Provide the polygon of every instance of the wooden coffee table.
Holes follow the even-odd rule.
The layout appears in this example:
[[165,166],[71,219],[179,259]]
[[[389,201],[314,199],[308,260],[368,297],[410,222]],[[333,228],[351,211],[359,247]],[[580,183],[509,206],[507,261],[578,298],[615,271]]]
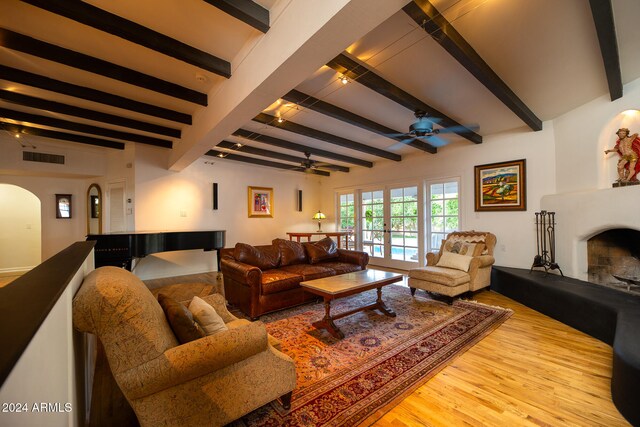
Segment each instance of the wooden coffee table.
[[[382,287],[402,280],[403,275],[374,269],[366,269],[366,270],[313,280],[300,282],[300,284],[307,291],[320,296],[324,298],[325,315],[322,319],[311,324],[318,329],[325,329],[333,336],[339,339],[345,338],[343,332],[335,325],[334,321],[358,312],[370,309],[377,309],[387,316],[395,317],[396,313],[387,307],[382,300]],[[330,310],[332,300],[360,293],[377,287],[377,299],[375,303],[337,314],[331,315]]]

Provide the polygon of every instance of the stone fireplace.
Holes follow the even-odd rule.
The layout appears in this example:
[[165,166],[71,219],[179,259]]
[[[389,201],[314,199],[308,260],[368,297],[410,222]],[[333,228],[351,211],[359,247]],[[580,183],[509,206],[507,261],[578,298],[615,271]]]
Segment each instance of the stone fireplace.
[[[556,213],[556,261],[566,276],[586,281],[607,285],[626,291],[628,286],[623,281],[615,279],[614,274],[620,277],[640,276],[639,266],[640,224],[640,186],[631,186],[549,195],[541,199],[541,209]],[[536,251],[532,247],[532,259]]]
[[588,239],[587,244],[588,270],[588,281],[594,283],[640,295],[640,231],[629,229],[611,229],[602,232]]

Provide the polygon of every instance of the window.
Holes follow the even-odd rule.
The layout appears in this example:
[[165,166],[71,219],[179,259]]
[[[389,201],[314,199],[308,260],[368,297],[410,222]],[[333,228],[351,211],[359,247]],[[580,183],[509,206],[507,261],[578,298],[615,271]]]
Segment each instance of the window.
[[445,182],[433,183],[428,184],[429,194],[429,204],[427,210],[429,214],[427,221],[429,225],[428,246],[428,251],[437,252],[448,233],[458,230],[460,225],[459,196],[459,180]]

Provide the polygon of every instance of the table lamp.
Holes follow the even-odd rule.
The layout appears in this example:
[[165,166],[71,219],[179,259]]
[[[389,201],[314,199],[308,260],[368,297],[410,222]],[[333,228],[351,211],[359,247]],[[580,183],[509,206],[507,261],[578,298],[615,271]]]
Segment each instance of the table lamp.
[[318,228],[317,232],[322,232],[321,227],[321,222],[324,218],[325,220],[327,215],[323,214],[320,210],[311,218],[318,221]]

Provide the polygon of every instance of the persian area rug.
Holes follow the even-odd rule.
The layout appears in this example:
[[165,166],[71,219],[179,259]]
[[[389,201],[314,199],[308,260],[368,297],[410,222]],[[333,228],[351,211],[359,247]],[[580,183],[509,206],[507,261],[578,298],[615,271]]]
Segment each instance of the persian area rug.
[[[263,426],[343,426],[370,425],[411,392],[427,381],[452,360],[479,341],[512,315],[513,311],[474,302],[458,300],[452,306],[433,300],[419,290],[413,298],[408,287],[393,285],[383,287],[383,301],[398,314],[395,318],[386,316],[376,310],[362,312],[337,320],[336,325],[345,333],[345,338],[339,341],[324,330],[316,330],[310,323],[325,316],[323,303],[306,305],[262,317],[270,334],[281,340],[283,352],[295,360],[297,374],[297,386],[294,391],[290,410],[285,411],[279,403],[271,403],[247,415],[233,426]],[[332,302],[332,313],[339,313],[376,301],[376,290]]]

